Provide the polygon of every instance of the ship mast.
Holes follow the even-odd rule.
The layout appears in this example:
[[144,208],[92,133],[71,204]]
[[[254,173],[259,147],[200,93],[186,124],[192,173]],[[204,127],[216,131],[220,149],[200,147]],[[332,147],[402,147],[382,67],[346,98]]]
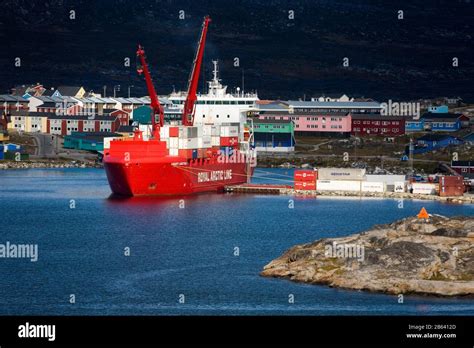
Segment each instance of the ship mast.
[[183,125],[188,126],[192,126],[194,122],[195,104],[197,100],[197,91],[204,50],[205,45],[208,26],[211,20],[209,16],[205,16],[203,21],[202,30],[191,72],[190,77],[188,81],[188,87],[187,96],[184,105],[182,117],[182,121]]
[[[152,132],[153,138],[159,140],[159,128],[164,125],[164,112],[163,108],[160,103],[155,89],[153,83],[150,72],[149,73],[148,65],[146,61],[144,48],[140,44],[136,53],[141,63],[137,67],[137,71],[139,75],[144,74],[145,79],[151,103],[150,106],[152,110],[151,112]],[[159,117],[158,123],[156,122],[156,118],[157,114]]]

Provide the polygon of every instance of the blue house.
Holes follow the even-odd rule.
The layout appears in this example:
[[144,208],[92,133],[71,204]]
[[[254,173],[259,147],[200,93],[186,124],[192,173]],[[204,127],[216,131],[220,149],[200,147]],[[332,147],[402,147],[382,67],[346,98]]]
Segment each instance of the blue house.
[[[413,153],[416,154],[426,153],[432,151],[448,147],[449,146],[457,146],[462,144],[465,142],[461,139],[450,135],[436,134],[427,134],[415,140],[413,147]],[[409,149],[407,145],[406,153],[409,153]]]
[[424,119],[421,118],[417,120],[406,120],[405,127],[405,132],[420,132],[424,131],[425,127],[425,123]]
[[471,133],[465,136],[463,139],[466,143],[468,143],[472,145],[474,145],[474,132],[472,133]]
[[432,106],[428,107],[428,112],[433,113],[448,113],[448,106],[446,105],[434,105],[436,106]]
[[421,116],[425,123],[425,130],[448,132],[452,132],[460,130],[464,126],[468,125],[469,118],[461,114],[445,113],[432,113],[428,112]]

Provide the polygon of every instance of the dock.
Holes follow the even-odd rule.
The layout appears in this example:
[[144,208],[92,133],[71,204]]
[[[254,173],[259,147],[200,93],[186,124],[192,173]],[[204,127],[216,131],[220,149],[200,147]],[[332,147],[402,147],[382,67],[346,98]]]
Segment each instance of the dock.
[[248,193],[269,194],[277,195],[282,194],[287,194],[294,189],[289,185],[281,185],[259,184],[242,184],[240,185],[235,185],[225,186],[224,189],[225,192],[234,193]]

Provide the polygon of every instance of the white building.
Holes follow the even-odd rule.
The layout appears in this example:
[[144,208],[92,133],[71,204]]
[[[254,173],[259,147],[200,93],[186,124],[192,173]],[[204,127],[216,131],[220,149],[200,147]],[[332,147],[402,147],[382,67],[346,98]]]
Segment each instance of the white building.
[[[212,123],[216,124],[229,123],[238,123],[242,124],[246,122],[247,116],[247,112],[256,109],[256,103],[259,99],[256,93],[246,93],[237,88],[236,93],[227,93],[227,86],[221,84],[221,80],[218,77],[218,61],[213,61],[214,67],[212,80],[208,81],[209,89],[207,94],[198,94],[195,109],[194,124]],[[186,98],[186,92],[176,92],[169,95],[169,99],[173,104],[178,105],[182,108]]]

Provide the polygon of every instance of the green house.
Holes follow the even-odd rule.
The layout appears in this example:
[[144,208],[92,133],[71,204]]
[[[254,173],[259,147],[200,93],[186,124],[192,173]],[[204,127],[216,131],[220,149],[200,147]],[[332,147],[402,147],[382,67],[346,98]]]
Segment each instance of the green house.
[[263,151],[294,151],[295,142],[294,133],[294,123],[290,120],[270,120],[254,119],[253,123],[254,125],[254,131],[255,143],[258,150]]

